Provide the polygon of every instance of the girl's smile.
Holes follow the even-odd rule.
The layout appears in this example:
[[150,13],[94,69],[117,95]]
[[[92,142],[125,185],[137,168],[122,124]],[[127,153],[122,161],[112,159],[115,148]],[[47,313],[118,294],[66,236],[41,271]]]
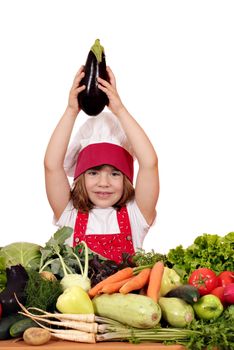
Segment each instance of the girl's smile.
[[123,174],[118,170],[113,167],[108,165],[103,165],[105,166],[90,169],[85,172],[85,184],[89,199],[96,206],[102,208],[106,208],[112,206],[119,201],[122,196],[123,192]]

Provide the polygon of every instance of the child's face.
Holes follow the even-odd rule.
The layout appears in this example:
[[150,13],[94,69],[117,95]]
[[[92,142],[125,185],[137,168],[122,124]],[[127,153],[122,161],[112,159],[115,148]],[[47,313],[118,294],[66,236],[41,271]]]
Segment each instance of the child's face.
[[89,199],[96,206],[102,208],[106,208],[112,206],[119,201],[122,196],[123,192],[123,174],[118,170],[113,167],[108,165],[105,165],[99,168],[88,169],[85,173],[85,184]]

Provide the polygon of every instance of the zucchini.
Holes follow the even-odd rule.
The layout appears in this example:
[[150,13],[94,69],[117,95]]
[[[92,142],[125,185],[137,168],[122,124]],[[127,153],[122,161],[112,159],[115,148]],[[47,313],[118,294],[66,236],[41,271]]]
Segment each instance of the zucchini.
[[188,303],[191,304],[193,304],[198,301],[198,300],[200,296],[199,292],[197,288],[191,285],[187,284],[185,284],[177,287],[166,294],[165,297],[176,297],[182,299]]
[[14,324],[12,324],[9,330],[10,336],[14,338],[17,337],[21,337],[26,329],[33,327],[39,327],[36,322],[29,318],[24,318],[24,319],[16,321]]
[[111,294],[103,294],[97,296],[92,300],[95,314],[112,319],[132,327],[141,328],[152,328],[156,326],[159,322],[161,318],[161,310],[158,304],[156,303],[150,298],[146,296],[130,293],[124,295],[120,293],[115,293]]
[[25,317],[19,314],[13,314],[3,317],[0,321],[0,340],[3,340],[11,338],[9,331],[11,326],[17,321],[18,321]]
[[109,81],[108,75],[106,69],[106,65],[104,49],[100,44],[100,40],[98,38],[94,44],[91,48],[88,55],[85,66],[84,70],[85,74],[84,78],[80,81],[80,86],[84,85],[86,86],[85,90],[81,91],[78,95],[78,102],[80,107],[84,112],[90,116],[95,116],[102,112],[104,108],[109,102],[107,95],[102,91],[98,88],[98,84],[97,79],[99,77],[105,80]]
[[166,322],[167,320],[168,324],[174,327],[184,328],[185,327],[194,320],[194,312],[193,307],[180,298],[171,297],[171,298],[164,297],[160,297],[159,300],[159,304],[162,311],[162,317]]

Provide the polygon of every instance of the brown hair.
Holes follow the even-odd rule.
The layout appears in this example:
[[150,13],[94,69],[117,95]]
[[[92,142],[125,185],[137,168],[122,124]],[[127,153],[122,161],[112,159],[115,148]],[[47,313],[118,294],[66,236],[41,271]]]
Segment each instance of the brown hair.
[[[87,191],[85,185],[85,176],[83,172],[74,182],[71,191],[71,195],[70,197],[73,203],[74,208],[84,213],[86,213],[94,207],[94,205],[89,199]],[[125,174],[123,174],[123,192],[122,196],[118,202],[113,205],[114,209],[119,209],[124,206],[125,206],[127,202],[134,198],[135,192],[134,188],[132,184]],[[102,167],[95,167],[94,169],[98,168],[100,169]]]

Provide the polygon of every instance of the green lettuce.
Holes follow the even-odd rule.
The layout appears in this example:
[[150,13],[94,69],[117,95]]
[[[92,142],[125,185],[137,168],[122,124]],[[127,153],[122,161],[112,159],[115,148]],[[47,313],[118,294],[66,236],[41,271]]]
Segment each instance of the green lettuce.
[[180,245],[173,249],[170,249],[167,255],[168,261],[173,264],[173,268],[183,276],[184,281],[186,281],[191,272],[196,269],[200,267],[206,267],[211,269],[217,273],[228,270],[230,271],[234,271],[234,232],[231,232],[222,237],[216,234],[208,234],[206,233],[202,235],[197,237],[192,244],[188,248],[184,248]]

